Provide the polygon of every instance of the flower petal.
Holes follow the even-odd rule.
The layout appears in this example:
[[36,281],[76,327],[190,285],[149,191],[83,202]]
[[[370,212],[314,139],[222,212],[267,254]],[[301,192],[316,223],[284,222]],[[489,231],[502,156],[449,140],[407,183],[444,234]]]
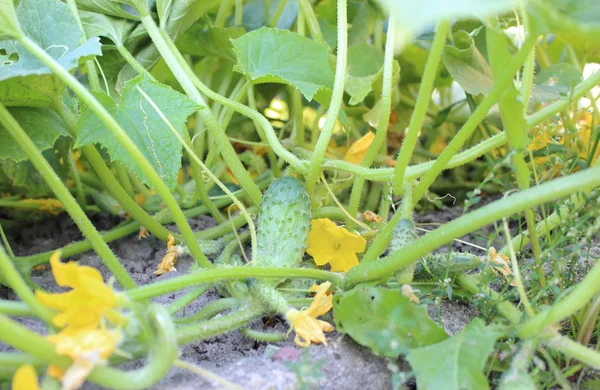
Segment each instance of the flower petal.
[[40,388],[36,371],[32,366],[28,364],[24,364],[19,367],[15,373],[12,380],[12,390],[39,390]]

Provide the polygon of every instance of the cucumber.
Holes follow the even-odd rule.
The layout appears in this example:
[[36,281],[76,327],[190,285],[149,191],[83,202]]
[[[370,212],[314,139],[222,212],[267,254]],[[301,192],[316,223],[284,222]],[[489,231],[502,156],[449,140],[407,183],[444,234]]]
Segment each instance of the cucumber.
[[[417,238],[415,225],[412,219],[403,217],[399,220],[394,229],[390,243],[389,248],[390,253],[398,251],[413,244]],[[412,282],[415,268],[415,262],[395,272],[395,277],[399,284],[409,284]]]
[[482,263],[479,257],[470,253],[452,252],[446,253],[430,254],[421,259],[416,265],[415,270],[415,280],[440,280],[447,277],[453,277],[454,275],[478,268]]
[[275,179],[265,193],[259,209],[257,239],[257,258],[252,262],[255,267],[294,267],[299,265],[306,249],[311,218],[311,212],[310,199],[304,186],[298,179],[287,176]]

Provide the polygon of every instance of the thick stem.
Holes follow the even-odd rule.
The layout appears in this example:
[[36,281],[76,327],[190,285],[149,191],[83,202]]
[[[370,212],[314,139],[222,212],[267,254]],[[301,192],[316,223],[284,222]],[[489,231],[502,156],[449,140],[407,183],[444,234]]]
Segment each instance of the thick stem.
[[176,200],[169,189],[122,127],[118,123],[102,105],[78,80],[59,64],[33,41],[24,36],[19,38],[19,42],[30,52],[50,69],[60,79],[92,110],[127,151],[129,155],[136,163],[140,169],[153,185],[156,191],[172,214],[193,256],[196,260],[206,264],[211,264],[202,253],[198,244],[193,238],[193,233]]
[[318,20],[313,10],[309,0],[298,0],[299,9],[302,16],[304,20],[308,25],[312,38],[316,41],[320,43],[325,43],[320,27]]
[[158,282],[131,290],[127,292],[129,298],[133,300],[144,300],[171,292],[180,290],[191,285],[205,283],[215,283],[228,280],[234,280],[252,278],[276,279],[281,278],[305,278],[331,281],[334,287],[340,284],[343,278],[340,275],[333,273],[316,269],[300,268],[275,268],[243,267],[230,267],[226,268],[215,268],[199,271]]
[[204,124],[213,138],[218,149],[242,188],[247,191],[254,204],[259,205],[262,197],[261,192],[248,173],[237,156],[223,129],[220,127],[208,106],[190,78],[187,64],[183,59],[179,60],[177,56],[180,53],[171,48],[167,41],[170,40],[167,34],[159,30],[151,16],[146,15],[141,18],[143,24],[160,53],[170,69],[177,79],[183,89],[190,98],[201,106],[199,112]]
[[[392,90],[393,68],[395,45],[395,39],[396,34],[392,33],[387,35],[384,58],[382,88],[382,95],[379,103],[380,107],[380,111],[379,120],[376,133],[373,142],[360,165],[367,168],[371,166],[376,156],[380,151],[386,140],[387,132],[390,118],[392,99]],[[349,214],[353,216],[357,215],[360,203],[360,200],[365,180],[362,176],[355,179],[351,194],[348,209]],[[394,31],[395,27],[395,12],[390,15],[388,30]],[[428,70],[426,66],[426,75]],[[436,75],[438,71],[434,71]]]
[[19,124],[2,104],[0,104],[0,122],[25,153],[30,161],[43,178],[55,195],[61,202],[66,210],[71,216],[86,238],[89,239],[97,253],[109,269],[114,275],[123,288],[128,289],[136,286],[135,282],[127,272],[118,259],[112,252],[83,210],[55,172],[29,137]]
[[[375,262],[361,264],[351,269],[344,280],[344,288],[348,289],[359,283],[378,279],[389,276],[395,271],[404,267],[443,245],[449,243],[453,240],[493,222],[536,205],[579,191],[590,190],[600,185],[600,168],[591,168],[585,171],[576,173],[567,177],[553,180],[536,187],[522,191],[512,196],[499,200],[470,213],[462,216],[440,227],[417,240],[411,247],[393,253]],[[600,282],[596,281],[596,289],[600,290]],[[600,265],[597,265],[597,271],[600,276]]]
[[506,66],[501,74],[496,80],[493,88],[480,104],[467,121],[440,155],[431,168],[420,181],[414,191],[413,203],[417,203],[422,198],[429,187],[443,170],[452,157],[457,154],[459,150],[470,137],[477,126],[485,117],[491,108],[499,98],[503,95],[505,87],[511,83],[516,73],[529,53],[531,48],[535,42],[535,38],[528,38],[521,49],[510,61]]
[[443,20],[439,22],[435,36],[426,64],[420,86],[416,104],[401,148],[395,165],[393,189],[396,194],[401,194],[405,179],[405,172],[413,153],[417,140],[425,119],[433,90],[438,73],[439,65],[445,45],[447,35],[450,28],[450,20]]
[[347,61],[348,29],[347,22],[347,0],[337,0],[337,37],[338,39],[337,50],[336,68],[332,96],[326,119],[314,150],[312,158],[310,162],[308,174],[306,178],[307,193],[312,194],[319,178],[323,161],[342,105],[346,75]]

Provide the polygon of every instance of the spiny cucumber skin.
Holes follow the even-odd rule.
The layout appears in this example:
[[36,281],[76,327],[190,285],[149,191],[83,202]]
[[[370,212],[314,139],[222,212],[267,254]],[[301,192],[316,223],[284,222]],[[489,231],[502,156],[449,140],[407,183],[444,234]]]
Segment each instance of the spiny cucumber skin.
[[476,269],[481,265],[481,261],[479,257],[469,253],[451,252],[449,253],[440,253],[427,255],[416,264],[415,273],[415,279],[420,281],[425,280],[440,280],[447,277],[452,277],[457,274]]
[[264,195],[259,210],[257,240],[257,257],[253,262],[254,266],[261,267],[293,267],[299,264],[306,249],[311,218],[311,212],[310,199],[304,186],[298,179],[288,176],[275,179]]
[[[390,253],[398,251],[413,244],[416,240],[415,225],[411,219],[405,218],[401,218],[396,225],[393,232],[389,247]],[[403,284],[410,284],[413,280],[415,266],[415,262],[395,272],[395,277],[398,283]]]

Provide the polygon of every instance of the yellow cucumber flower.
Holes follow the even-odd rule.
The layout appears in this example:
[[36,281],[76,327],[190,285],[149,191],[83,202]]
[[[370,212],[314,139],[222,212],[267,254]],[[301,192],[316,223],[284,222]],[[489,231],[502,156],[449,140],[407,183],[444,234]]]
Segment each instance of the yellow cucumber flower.
[[23,203],[32,204],[36,204],[41,207],[37,210],[40,212],[44,212],[48,213],[52,215],[57,215],[61,213],[64,209],[63,204],[59,200],[47,198],[48,199],[26,199],[19,202]]
[[330,332],[334,330],[333,326],[327,322],[321,320],[317,320],[316,317],[323,315],[329,311],[332,307],[332,296],[327,294],[327,290],[331,287],[331,282],[325,282],[319,285],[313,285],[310,290],[317,293],[308,309],[301,310],[291,309],[285,314],[287,321],[291,324],[291,328],[296,334],[294,341],[299,346],[306,347],[313,343],[320,343],[327,344],[324,332]]
[[174,266],[177,261],[177,256],[183,253],[182,247],[175,245],[175,240],[173,236],[169,234],[169,239],[167,243],[167,252],[158,266],[156,271],[154,271],[154,275],[161,275],[167,272],[176,271]]
[[344,157],[344,161],[346,161],[358,165],[360,165],[367,152],[371,146],[375,137],[373,132],[370,131],[362,137],[353,143],[349,148]]
[[50,366],[48,374],[61,381],[63,390],[71,390],[79,388],[83,383],[89,374],[96,366],[105,364],[106,360],[113,352],[121,337],[119,331],[111,331],[104,329],[66,329],[55,335],[48,336],[48,338],[55,346],[55,350],[57,354],[70,357],[74,363],[68,368],[64,370],[55,366]]
[[516,283],[512,278],[513,274],[510,265],[511,261],[507,256],[498,253],[495,248],[492,247],[488,249],[488,257],[493,269],[497,272],[501,273],[505,279],[510,280],[510,285],[515,287]]
[[366,241],[363,237],[354,234],[343,228],[337,226],[334,222],[325,218],[312,220],[311,225],[311,230],[308,236],[308,247],[306,252],[313,257],[316,264],[321,266],[330,263],[332,272],[346,272],[351,268],[359,264],[356,253],[363,253],[366,247]]
[[19,367],[15,373],[12,380],[12,390],[39,390],[40,388],[36,371],[32,366],[28,364],[24,364]]
[[57,310],[59,312],[53,319],[53,323],[58,327],[68,326],[75,328],[94,328],[98,327],[103,317],[112,315],[117,302],[117,297],[114,291],[104,283],[102,276],[98,270],[88,266],[79,266],[76,262],[60,263],[60,252],[54,252],[50,260],[53,275],[57,284],[62,287],[71,287],[70,291],[63,293],[47,293],[38,289],[35,293],[37,299],[44,305]]

